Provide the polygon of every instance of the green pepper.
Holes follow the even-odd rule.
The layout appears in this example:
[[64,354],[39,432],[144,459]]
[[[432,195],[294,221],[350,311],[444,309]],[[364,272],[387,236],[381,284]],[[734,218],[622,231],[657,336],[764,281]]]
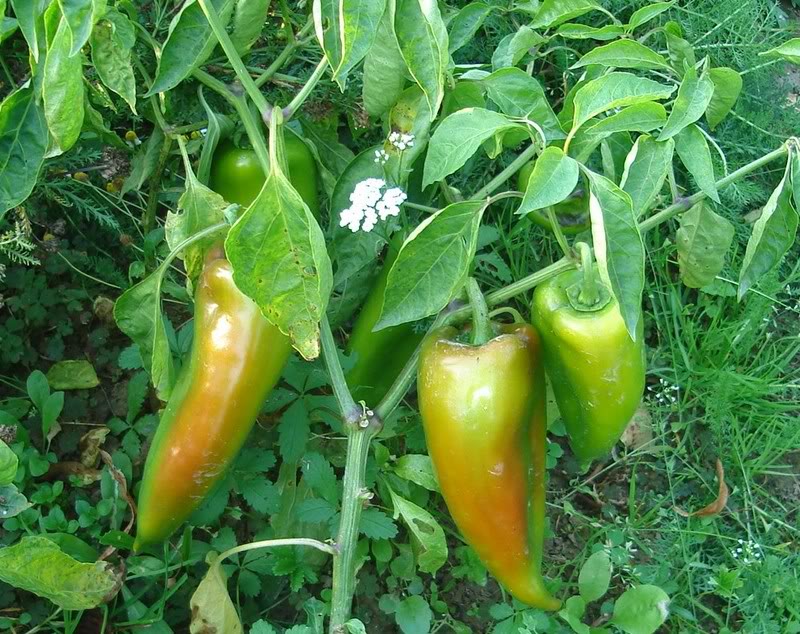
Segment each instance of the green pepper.
[[572,270],[562,273],[537,287],[532,299],[532,322],[542,336],[545,367],[575,455],[584,462],[606,455],[618,440],[637,409],[644,391],[646,367],[642,325],[640,320],[635,342],[630,338],[616,300],[597,278],[597,274],[589,259],[583,271]]
[[228,261],[211,253],[197,283],[193,342],[190,359],[184,366],[161,418],[147,458],[139,495],[137,533],[134,549],[166,539],[186,520],[224,473],[244,443],[267,396],[278,380],[291,350],[290,340],[265,319],[257,305],[236,287]]
[[509,325],[491,324],[489,336],[473,336],[473,345],[457,342],[457,329],[447,327],[436,330],[424,340],[418,371],[418,400],[428,448],[447,507],[460,531],[492,575],[523,603],[546,610],[557,610],[560,603],[545,587],[541,573],[545,524],[546,392],[539,337],[531,325],[517,323]]
[[[554,212],[562,231],[566,235],[576,235],[591,228],[588,196],[586,196],[581,185],[565,200],[552,206]],[[547,208],[533,211],[527,214],[528,218],[537,225],[552,231],[553,229]],[[525,192],[531,175],[533,171],[535,162],[531,161],[519,170],[517,178],[517,190]]]
[[416,332],[414,323],[401,324],[377,331],[373,331],[381,312],[388,275],[393,264],[405,239],[405,232],[398,232],[393,237],[388,246],[382,270],[370,291],[353,326],[345,350],[348,354],[356,356],[355,365],[347,372],[346,379],[354,397],[358,401],[362,400],[372,406],[376,405],[386,394],[424,337],[424,333]]
[[[248,148],[238,148],[229,139],[222,142],[215,152],[210,174],[210,187],[229,202],[245,206],[250,204],[256,197],[264,184],[265,176],[254,149]],[[289,173],[289,179],[315,217],[319,219],[319,203],[317,187],[318,170],[314,157],[304,141],[287,129],[285,136],[285,150]]]

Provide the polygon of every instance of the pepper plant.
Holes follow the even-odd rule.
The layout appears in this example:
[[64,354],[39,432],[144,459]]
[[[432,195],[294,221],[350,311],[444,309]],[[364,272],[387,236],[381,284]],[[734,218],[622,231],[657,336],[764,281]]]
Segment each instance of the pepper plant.
[[[311,608],[309,631],[321,630],[324,613],[330,634],[366,631],[351,612],[361,559],[357,539],[374,490],[367,489],[367,465],[373,441],[404,401],[420,408],[432,463],[455,524],[489,570],[521,602],[550,611],[562,605],[548,579],[545,533],[545,368],[574,449],[581,460],[603,459],[635,412],[644,387],[645,233],[657,230],[677,244],[677,273],[687,287],[703,290],[723,281],[743,300],[780,262],[795,241],[800,203],[800,146],[794,137],[732,171],[713,133],[732,111],[742,88],[741,74],[694,50],[673,15],[673,2],[656,2],[616,16],[594,0],[440,4],[429,0],[316,0],[298,14],[264,0],[189,0],[170,13],[169,29],[147,30],[132,2],[10,2],[0,39],[13,38],[29,50],[30,70],[0,104],[0,218],[27,201],[47,161],[69,152],[86,130],[102,139],[117,138],[91,103],[95,92],[113,93],[154,128],[120,193],[151,183],[141,222],[145,247],[162,224],[168,250],[145,248],[146,275],[120,295],[113,310],[117,325],[135,344],[164,409],[138,492],[137,541],[126,530],[116,531],[111,548],[149,549],[173,535],[226,473],[293,349],[307,363],[321,357],[328,377],[308,390],[339,410],[324,423],[346,440],[343,491],[327,491],[336,533],[330,541],[304,533],[259,539],[208,556],[208,571],[191,599],[191,631],[242,632],[240,618],[226,588],[224,565],[239,553],[290,547],[314,549],[330,557],[330,593]],[[0,578],[69,610],[87,610],[112,601],[119,587],[117,573],[104,563],[79,563],[46,539],[31,535],[0,551]],[[550,230],[561,254],[535,272],[482,295],[473,273],[481,228],[505,211]],[[737,281],[720,279],[735,228],[715,210],[726,187],[775,162],[783,174],[754,223]],[[316,126],[304,115],[327,80],[348,96],[362,86],[355,117],[381,123],[381,138],[356,155],[343,143],[337,124]],[[179,259],[197,310],[192,355],[181,370],[173,358],[162,292]],[[380,494],[414,534],[419,569],[433,574],[444,563],[445,535],[431,515],[383,482]],[[668,616],[668,597],[659,587],[640,585],[620,596],[607,624],[625,632],[654,632]],[[585,568],[592,577],[558,614],[576,632],[591,631],[580,621],[587,603],[605,595],[612,565],[598,553]],[[281,11],[288,43],[267,68],[250,66],[264,22]],[[487,59],[466,59],[460,54],[487,23],[500,18],[515,24]],[[177,211],[159,216],[159,182],[177,152],[183,179]],[[279,71],[297,59],[314,66],[304,83],[269,100],[264,87],[270,82],[299,85]],[[70,568],[73,576],[59,580],[25,573],[32,560]],[[792,39],[768,52],[766,62],[800,60],[800,40]],[[509,304],[534,291],[533,327]],[[183,119],[179,99],[194,102],[205,114],[202,124]],[[287,476],[293,486],[297,463],[284,456]],[[473,168],[487,156],[489,168],[481,175]],[[86,78],[84,60],[90,58],[95,74]],[[288,419],[291,406],[270,410]],[[379,254],[389,245],[380,273]],[[460,327],[472,317],[471,333]]]

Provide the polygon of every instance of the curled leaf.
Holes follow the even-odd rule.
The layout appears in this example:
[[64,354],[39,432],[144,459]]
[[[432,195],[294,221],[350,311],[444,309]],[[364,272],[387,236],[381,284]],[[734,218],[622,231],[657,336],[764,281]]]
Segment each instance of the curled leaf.
[[727,503],[729,495],[729,489],[724,479],[724,469],[721,461],[717,458],[716,465],[716,472],[719,485],[718,494],[716,500],[710,504],[696,511],[690,513],[678,507],[674,507],[676,512],[683,517],[712,517],[718,515],[725,507]]

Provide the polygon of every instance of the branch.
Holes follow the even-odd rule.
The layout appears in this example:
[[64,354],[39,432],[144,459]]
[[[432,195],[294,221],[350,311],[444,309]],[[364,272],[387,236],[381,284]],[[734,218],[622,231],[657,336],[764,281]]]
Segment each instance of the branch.
[[223,24],[214,6],[207,0],[198,0],[207,20],[224,51],[241,84],[263,117],[269,112],[269,105],[247,70]]

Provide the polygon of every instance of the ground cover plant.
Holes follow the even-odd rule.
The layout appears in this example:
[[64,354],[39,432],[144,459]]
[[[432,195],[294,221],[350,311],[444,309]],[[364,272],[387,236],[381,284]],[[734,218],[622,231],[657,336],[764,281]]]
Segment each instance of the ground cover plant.
[[429,0],[209,0],[134,2],[123,0],[0,0],[0,624],[13,632],[425,633],[800,632],[798,537],[800,478],[800,262],[796,240],[800,202],[800,116],[796,104],[800,45],[793,6],[768,0],[433,2]]

